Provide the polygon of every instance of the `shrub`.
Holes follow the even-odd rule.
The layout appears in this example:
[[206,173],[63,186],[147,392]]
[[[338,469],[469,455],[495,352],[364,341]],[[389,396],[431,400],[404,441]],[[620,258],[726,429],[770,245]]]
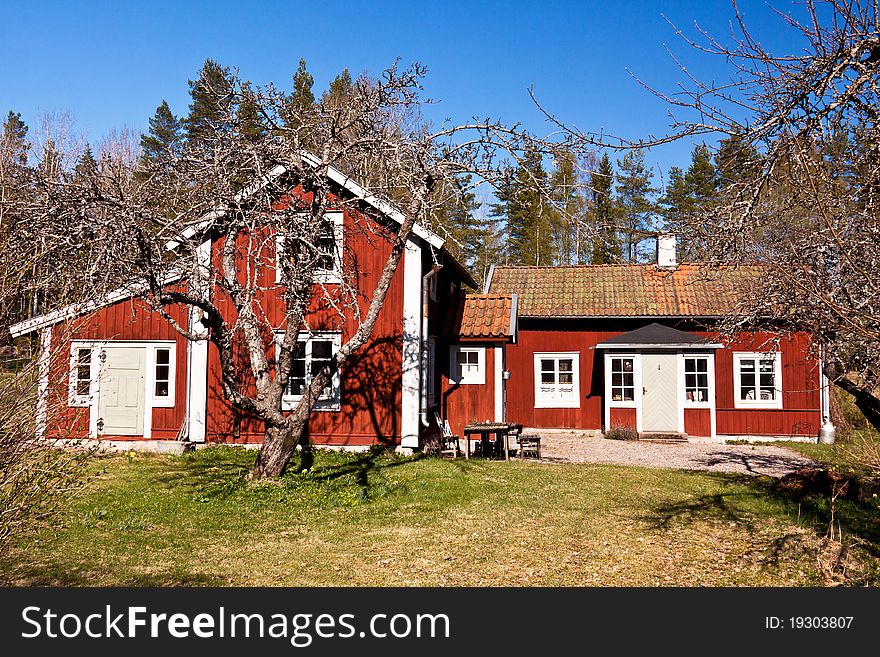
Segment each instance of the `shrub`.
[[611,429],[604,433],[604,437],[608,439],[617,440],[635,441],[638,440],[638,432],[633,428],[625,426],[612,426]]

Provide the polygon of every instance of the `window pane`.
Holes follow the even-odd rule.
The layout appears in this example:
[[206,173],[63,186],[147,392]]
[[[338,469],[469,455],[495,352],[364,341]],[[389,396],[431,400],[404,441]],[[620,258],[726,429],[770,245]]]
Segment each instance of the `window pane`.
[[169,364],[170,354],[170,349],[157,349],[156,352],[156,360],[157,364]]
[[78,350],[78,364],[83,365],[89,365],[91,358],[91,350],[86,348],[82,348]]
[[555,361],[551,359],[541,359],[541,368],[542,372],[554,372],[556,369],[555,365]]
[[169,394],[169,381],[157,381],[156,384],[155,396],[160,397],[167,397]]
[[755,400],[755,391],[754,387],[747,387],[743,386],[741,389],[741,396],[740,394],[742,400]]
[[560,359],[559,362],[559,368],[558,368],[560,372],[570,372],[573,370],[572,359]]
[[325,340],[317,340],[312,342],[312,359],[330,359],[332,355],[332,342]]
[[626,372],[632,372],[633,370],[633,359],[623,359],[622,361],[623,367],[623,371]]
[[573,381],[573,372],[559,372],[559,381],[560,385],[571,385]]
[[156,365],[156,381],[168,381],[169,377],[169,365]]
[[743,373],[753,373],[755,370],[755,363],[754,359],[742,359],[740,362],[740,371]]
[[704,359],[696,359],[696,372],[707,372],[708,359]]
[[305,389],[305,379],[300,377],[289,377],[288,384],[286,394],[291,395],[302,395]]
[[703,389],[708,390],[708,375],[703,373],[696,375],[697,385],[698,387]]
[[89,395],[90,391],[90,383],[87,377],[85,380],[81,379],[77,381],[76,386],[76,394],[80,396],[85,396]]
[[555,374],[552,372],[541,372],[541,380],[542,384],[551,384],[555,383]]
[[634,387],[634,374],[630,373],[624,373],[623,376],[623,385],[630,388]]
[[622,395],[624,401],[634,401],[634,392],[633,388],[623,388]]

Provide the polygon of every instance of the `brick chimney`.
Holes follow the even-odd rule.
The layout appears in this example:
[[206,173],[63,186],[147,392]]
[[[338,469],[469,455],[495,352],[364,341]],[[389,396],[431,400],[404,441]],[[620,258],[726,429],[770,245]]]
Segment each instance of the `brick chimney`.
[[656,243],[656,267],[664,269],[675,269],[677,265],[676,246],[676,238],[674,234],[666,233],[657,234]]

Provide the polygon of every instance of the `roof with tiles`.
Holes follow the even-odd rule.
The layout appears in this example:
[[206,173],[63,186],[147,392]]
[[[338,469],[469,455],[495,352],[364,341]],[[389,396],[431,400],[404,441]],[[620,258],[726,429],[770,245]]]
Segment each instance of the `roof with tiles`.
[[697,264],[680,264],[674,269],[661,269],[652,264],[640,265],[599,265],[544,267],[495,267],[488,291],[492,294],[518,294],[518,313],[520,317],[716,317],[735,311],[739,302],[754,288],[761,271],[758,266],[728,267],[710,269]]
[[511,337],[515,329],[514,307],[516,302],[513,294],[466,294],[460,303],[454,323],[453,334],[463,338],[506,339]]

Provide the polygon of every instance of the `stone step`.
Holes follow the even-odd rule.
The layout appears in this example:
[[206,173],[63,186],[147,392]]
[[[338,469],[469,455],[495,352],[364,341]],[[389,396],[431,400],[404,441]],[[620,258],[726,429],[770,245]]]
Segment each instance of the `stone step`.
[[672,444],[679,443],[684,443],[688,442],[686,434],[674,433],[641,432],[639,435],[639,440],[647,442]]

